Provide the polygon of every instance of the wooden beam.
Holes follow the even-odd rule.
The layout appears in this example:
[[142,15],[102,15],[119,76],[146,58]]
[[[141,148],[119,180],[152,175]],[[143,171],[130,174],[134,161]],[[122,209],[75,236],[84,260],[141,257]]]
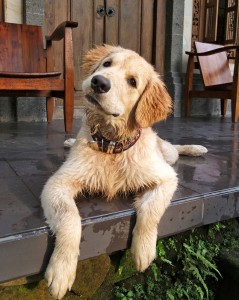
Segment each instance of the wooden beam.
[[155,67],[157,71],[160,75],[162,78],[164,75],[164,70],[165,64],[164,66],[165,54],[165,33],[166,27],[165,29],[166,19],[166,0],[158,0],[157,3],[157,7],[156,26],[155,47]]

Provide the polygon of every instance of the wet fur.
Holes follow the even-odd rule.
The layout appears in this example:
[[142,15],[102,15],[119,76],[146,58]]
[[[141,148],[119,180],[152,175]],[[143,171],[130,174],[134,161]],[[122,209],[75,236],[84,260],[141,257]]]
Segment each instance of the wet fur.
[[[56,237],[55,247],[45,274],[51,294],[60,300],[74,282],[78,258],[81,235],[81,220],[79,212],[75,204],[74,198],[84,190],[103,193],[111,201],[117,193],[136,192],[134,204],[137,214],[137,221],[134,229],[131,248],[132,256],[139,271],[144,271],[154,259],[157,236],[157,227],[161,218],[168,206],[177,187],[177,175],[171,166],[178,158],[178,154],[199,155],[205,153],[206,149],[200,146],[174,146],[167,142],[160,139],[150,126],[154,123],[166,118],[172,112],[172,101],[158,75],[151,66],[135,52],[118,47],[114,47],[106,45],[90,50],[86,56],[83,67],[85,78],[83,85],[83,93],[95,96],[99,106],[87,102],[85,117],[81,128],[75,141],[69,141],[68,145],[72,146],[70,153],[66,161],[54,175],[47,182],[42,192],[41,199],[46,219]],[[88,143],[91,139],[90,128],[98,123],[101,133],[109,140],[120,140],[133,135],[138,127],[143,127],[142,135],[135,145],[125,152],[118,154],[108,154],[92,149]],[[111,81],[111,88],[109,92],[97,96],[92,90],[90,85],[91,79],[95,74],[102,75]],[[129,79],[132,75],[137,79],[137,87],[129,86]],[[102,63],[108,59],[112,59],[112,66],[105,68]]]

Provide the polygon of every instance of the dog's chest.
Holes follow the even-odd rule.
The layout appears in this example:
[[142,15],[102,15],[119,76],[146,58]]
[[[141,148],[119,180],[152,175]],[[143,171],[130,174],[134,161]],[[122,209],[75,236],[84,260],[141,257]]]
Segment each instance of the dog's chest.
[[79,184],[83,183],[83,187],[92,192],[101,192],[108,197],[112,197],[118,193],[136,192],[146,187],[151,187],[159,183],[159,171],[161,159],[160,156],[156,150],[156,145],[155,134],[149,130],[148,134],[150,135],[149,141],[143,138],[143,134],[137,143],[129,149],[119,154],[108,154],[92,149],[87,145],[89,138],[87,135],[78,141],[78,143],[70,156],[70,166],[74,165],[75,175]]
[[91,162],[88,161],[87,174],[84,178],[84,183],[87,189],[91,191],[101,192],[105,194],[109,197],[113,197],[116,193],[122,193],[135,192],[145,187],[153,186],[156,182],[155,173],[153,172],[153,168],[147,166],[144,160],[140,161],[134,159],[136,158],[129,155],[122,154],[124,155],[98,155],[94,158],[91,159]]

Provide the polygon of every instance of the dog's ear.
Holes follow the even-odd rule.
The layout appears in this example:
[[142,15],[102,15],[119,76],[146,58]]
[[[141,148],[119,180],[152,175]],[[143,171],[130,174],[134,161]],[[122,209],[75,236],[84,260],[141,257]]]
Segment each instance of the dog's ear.
[[166,118],[172,111],[172,100],[166,89],[164,83],[158,78],[156,78],[149,82],[138,103],[135,114],[135,118],[137,123],[140,127],[145,128],[150,126],[157,122]]
[[83,62],[82,69],[85,77],[89,76],[94,70],[100,62],[103,59],[109,55],[115,48],[116,47],[109,45],[105,44],[101,46],[95,46],[97,47],[93,48],[87,52],[83,59]]

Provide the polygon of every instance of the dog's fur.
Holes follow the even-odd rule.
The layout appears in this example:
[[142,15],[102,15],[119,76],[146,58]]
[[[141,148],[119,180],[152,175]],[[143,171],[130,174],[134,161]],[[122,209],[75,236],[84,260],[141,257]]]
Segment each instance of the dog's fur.
[[[158,137],[150,127],[154,123],[166,118],[171,111],[172,105],[171,99],[154,68],[135,52],[118,47],[104,45],[91,50],[86,55],[83,67],[85,78],[83,85],[84,94],[91,101],[86,104],[86,115],[81,129],[66,161],[56,173],[49,179],[44,188],[41,197],[42,205],[47,221],[56,237],[55,248],[46,271],[46,277],[52,295],[61,299],[74,282],[78,258],[81,235],[81,219],[73,198],[84,190],[91,192],[102,192],[109,200],[119,193],[136,192],[134,205],[137,213],[137,221],[134,229],[131,250],[137,269],[142,272],[146,269],[155,257],[155,249],[157,237],[157,226],[168,205],[177,187],[177,176],[171,165],[177,160],[180,153],[188,155],[200,155],[206,152],[206,148],[199,146],[174,146]],[[129,136],[133,136],[139,127],[143,127],[141,136],[134,146],[124,152],[117,154],[107,154],[91,148],[89,143],[92,139],[90,132],[90,127],[97,125],[104,138],[115,141],[124,139]],[[102,76],[110,81],[110,90],[97,92],[92,89],[92,78],[96,75]]]

